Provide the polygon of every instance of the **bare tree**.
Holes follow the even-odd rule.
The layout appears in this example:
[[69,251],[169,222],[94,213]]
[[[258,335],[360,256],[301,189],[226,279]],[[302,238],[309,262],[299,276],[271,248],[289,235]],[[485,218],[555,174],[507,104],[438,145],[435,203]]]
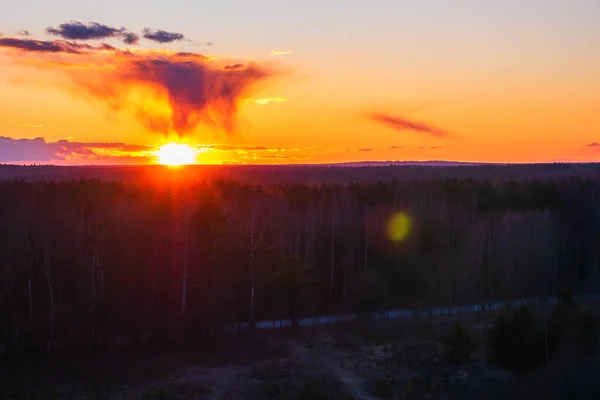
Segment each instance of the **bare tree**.
[[256,323],[256,305],[257,289],[265,283],[258,280],[259,264],[261,255],[273,249],[281,243],[281,239],[272,237],[271,232],[273,221],[273,211],[269,204],[263,201],[256,199],[250,199],[250,204],[246,211],[241,215],[239,215],[239,224],[242,229],[243,236],[238,238],[238,244],[245,254],[248,265],[249,273],[249,324],[251,332],[254,332]]

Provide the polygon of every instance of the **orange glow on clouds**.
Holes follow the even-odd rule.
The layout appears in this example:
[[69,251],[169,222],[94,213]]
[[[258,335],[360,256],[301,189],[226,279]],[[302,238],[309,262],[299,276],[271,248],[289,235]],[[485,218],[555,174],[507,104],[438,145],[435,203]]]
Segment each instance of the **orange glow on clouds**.
[[273,97],[271,98],[261,98],[253,100],[254,103],[261,105],[267,105],[273,103],[278,103],[286,101],[286,98],[282,97]]
[[[505,162],[600,161],[600,149],[586,145],[599,141],[600,81],[594,72],[600,61],[595,53],[587,51],[574,58],[561,55],[582,50],[552,46],[552,50],[532,47],[525,53],[517,52],[516,42],[509,50],[487,46],[474,50],[463,43],[453,48],[432,42],[427,46],[407,42],[403,54],[393,53],[379,43],[359,51],[344,49],[334,55],[330,46],[312,47],[310,55],[294,42],[298,54],[285,49],[258,48],[255,53],[262,61],[238,60],[185,52],[191,48],[183,42],[172,45],[182,51],[155,49],[120,49],[91,42],[44,41],[4,36],[0,46],[0,135],[13,141],[43,137],[46,143],[31,143],[33,155],[43,146],[44,162],[68,164],[120,163],[156,163],[158,147],[168,142],[184,143],[196,150],[197,163],[319,163],[374,160],[443,160]],[[73,135],[79,143],[60,141]],[[126,143],[118,148],[113,142]]]
[[289,55],[293,54],[293,51],[274,50],[271,50],[270,53],[271,56],[282,56]]
[[149,131],[165,134],[175,133],[180,136],[192,134],[202,125],[229,133],[235,130],[237,123],[238,104],[255,90],[257,84],[276,75],[274,69],[264,64],[219,62],[202,54],[159,50],[119,50],[107,45],[92,45],[62,41],[42,41],[14,38],[0,38],[0,48],[17,64],[61,72],[69,78],[71,91],[107,108],[110,113],[122,112],[131,115]]

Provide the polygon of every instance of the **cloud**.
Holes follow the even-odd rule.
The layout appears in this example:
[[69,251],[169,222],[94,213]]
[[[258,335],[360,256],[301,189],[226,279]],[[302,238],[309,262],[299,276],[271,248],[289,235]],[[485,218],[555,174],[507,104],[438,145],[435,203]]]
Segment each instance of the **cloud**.
[[373,148],[361,148],[357,150],[360,152],[370,152],[374,150]]
[[254,103],[261,105],[267,105],[273,103],[285,102],[286,100],[286,98],[282,97],[273,97],[271,98],[261,98],[253,100]]
[[400,131],[412,131],[429,135],[439,137],[444,137],[448,136],[448,132],[444,130],[427,124],[422,122],[411,121],[399,116],[393,116],[389,114],[381,113],[373,113],[368,116],[371,120],[382,123],[393,129]]
[[583,147],[590,148],[595,148],[600,147],[600,144],[596,142],[592,142],[592,143],[587,144]]
[[27,30],[21,30],[17,32],[17,35],[20,36],[30,36],[30,32]]
[[139,36],[123,27],[119,28],[112,27],[95,22],[90,22],[87,25],[77,21],[71,21],[66,23],[61,24],[57,27],[48,27],[45,31],[47,34],[60,37],[64,39],[73,40],[93,40],[113,38],[121,38],[124,43],[132,45],[139,43]]
[[153,159],[152,152],[156,149],[151,146],[138,145],[119,143],[108,143],[94,142],[90,143],[74,142],[67,140],[61,140],[53,142],[46,142],[44,138],[24,139],[17,139],[0,136],[0,162],[46,162],[75,161],[102,162],[113,161],[121,159],[134,159],[140,161]]
[[240,63],[237,64],[227,65],[223,68],[226,70],[240,70],[245,68],[245,65]]
[[139,43],[139,36],[132,32],[126,31],[122,33],[122,39],[125,44],[131,45],[135,45]]
[[16,126],[18,127],[27,128],[41,128],[45,126],[42,124],[20,124]]
[[282,56],[289,55],[293,54],[293,51],[272,50],[271,50],[270,53],[271,56]]
[[176,41],[180,41],[185,39],[184,35],[180,33],[164,31],[165,30],[152,30],[146,27],[143,32],[143,38],[160,43],[170,43]]
[[214,44],[214,43],[209,41],[205,42],[196,42],[189,39],[187,40],[190,42],[189,46],[213,46]]
[[251,146],[237,145],[215,144],[211,144],[205,145],[198,146],[205,149],[224,151],[263,151],[272,152],[281,151],[296,150],[298,149],[292,148],[279,147],[259,146]]
[[261,158],[268,159],[292,159],[292,157],[284,155],[276,154],[274,155],[262,155]]
[[0,51],[12,57],[14,62],[64,74],[68,77],[69,85],[65,88],[76,95],[92,100],[92,105],[97,105],[111,113],[123,113],[133,117],[149,131],[167,134],[175,133],[181,136],[194,133],[201,124],[233,134],[237,127],[238,104],[252,95],[258,84],[266,82],[278,73],[268,65],[249,62],[242,64],[223,63],[198,53],[157,50],[118,49],[103,43],[96,45],[61,40],[47,41],[9,37],[0,39]]
[[88,51],[100,49],[100,48],[86,44],[76,43],[62,40],[48,41],[42,41],[30,39],[25,39],[9,37],[0,37],[0,47],[11,48],[28,52],[51,53],[63,53],[78,54],[84,51]]
[[388,149],[408,149],[413,148],[411,149],[426,150],[434,150],[443,148],[443,146],[419,146],[415,147],[399,146],[389,146]]

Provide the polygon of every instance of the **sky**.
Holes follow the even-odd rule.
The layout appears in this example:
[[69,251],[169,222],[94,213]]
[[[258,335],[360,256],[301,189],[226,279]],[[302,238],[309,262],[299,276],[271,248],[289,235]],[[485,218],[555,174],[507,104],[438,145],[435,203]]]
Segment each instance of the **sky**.
[[0,163],[107,164],[156,163],[156,149],[169,142],[182,142],[195,148],[199,163],[285,164],[357,161],[433,160],[512,162],[596,161],[600,160],[600,0],[492,0],[355,0],[351,1],[199,0],[140,1],[92,0],[23,0],[1,8],[0,28]]

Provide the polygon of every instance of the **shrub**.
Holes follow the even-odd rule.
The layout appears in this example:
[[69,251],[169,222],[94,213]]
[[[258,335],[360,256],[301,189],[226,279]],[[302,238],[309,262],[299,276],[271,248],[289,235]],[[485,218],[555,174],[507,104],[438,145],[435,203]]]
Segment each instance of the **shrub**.
[[546,331],[548,347],[548,351],[553,351],[565,338],[569,332],[571,305],[560,300],[552,309],[546,321]]
[[545,360],[544,342],[542,333],[536,327],[535,321],[530,312],[527,308],[521,307],[511,316],[507,316],[503,313],[498,317],[489,333],[488,354],[489,361],[506,368],[516,371],[523,371],[531,369],[543,364]]
[[589,309],[578,311],[573,317],[573,322],[572,322],[574,334],[574,341],[580,350],[591,353],[597,351],[597,331],[598,327],[595,313]]
[[468,360],[475,348],[475,342],[469,332],[459,324],[455,323],[450,329],[444,338],[443,342],[445,353],[444,355],[445,361],[451,364],[463,364]]
[[548,351],[553,352],[562,343],[568,343],[574,349],[588,353],[592,353],[597,350],[597,327],[596,314],[591,310],[572,307],[560,301],[552,310],[547,320],[547,329]]
[[377,397],[382,398],[394,398],[396,393],[394,386],[394,381],[391,379],[383,378],[374,382],[372,389],[372,394]]

